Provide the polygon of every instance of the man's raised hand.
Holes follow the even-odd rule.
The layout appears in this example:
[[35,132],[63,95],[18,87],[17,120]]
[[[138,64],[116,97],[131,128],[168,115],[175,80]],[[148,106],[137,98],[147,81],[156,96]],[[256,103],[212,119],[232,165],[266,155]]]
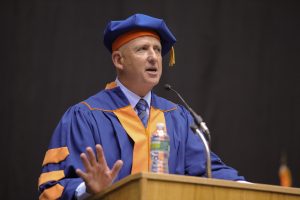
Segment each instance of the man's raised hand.
[[[85,183],[87,189],[87,193],[94,194],[98,193],[106,188],[112,184],[114,180],[117,176],[123,164],[123,161],[119,160],[115,163],[112,169],[110,169],[107,165],[107,163],[101,145],[97,144],[96,147],[96,157],[91,147],[87,147],[86,150],[86,154],[82,153],[80,156],[86,171],[86,173],[79,169],[76,169],[76,171],[77,175],[83,179]],[[97,155],[97,160],[96,158]]]

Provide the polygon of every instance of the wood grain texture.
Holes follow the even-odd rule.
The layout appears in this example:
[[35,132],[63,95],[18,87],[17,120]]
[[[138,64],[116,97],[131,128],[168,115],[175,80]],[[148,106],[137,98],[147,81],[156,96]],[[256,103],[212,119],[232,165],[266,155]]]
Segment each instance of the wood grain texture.
[[183,199],[188,200],[204,199],[215,200],[221,199],[222,200],[295,200],[300,200],[300,188],[288,188],[277,186],[261,184],[254,184],[240,183],[232,181],[213,179],[176,175],[163,174],[143,173],[133,175],[129,176],[116,183],[104,191],[87,199],[90,200],[126,200],[155,200],[159,199],[170,200],[179,200]]

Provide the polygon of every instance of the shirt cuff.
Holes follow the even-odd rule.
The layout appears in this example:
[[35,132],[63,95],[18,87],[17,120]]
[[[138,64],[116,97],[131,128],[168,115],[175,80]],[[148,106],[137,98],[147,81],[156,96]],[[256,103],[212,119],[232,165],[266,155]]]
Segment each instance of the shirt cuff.
[[76,188],[75,195],[77,200],[83,200],[90,196],[92,195],[88,193],[86,191],[86,186],[84,182],[83,182]]
[[239,180],[237,182],[241,183],[254,184],[252,183],[247,181]]

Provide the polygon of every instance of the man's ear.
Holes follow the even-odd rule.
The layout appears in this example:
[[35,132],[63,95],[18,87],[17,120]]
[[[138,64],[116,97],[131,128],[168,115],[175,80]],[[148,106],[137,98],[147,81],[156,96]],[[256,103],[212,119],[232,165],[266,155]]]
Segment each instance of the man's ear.
[[112,54],[112,61],[114,64],[114,65],[117,69],[121,69],[122,71],[123,67],[123,60],[122,53],[119,51],[113,51]]

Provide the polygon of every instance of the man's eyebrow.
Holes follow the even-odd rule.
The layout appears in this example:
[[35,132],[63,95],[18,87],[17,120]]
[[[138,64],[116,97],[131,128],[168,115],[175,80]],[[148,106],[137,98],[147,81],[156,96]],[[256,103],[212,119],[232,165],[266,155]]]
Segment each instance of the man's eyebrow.
[[151,44],[147,43],[142,43],[144,44],[138,44],[134,45],[134,48],[144,47],[145,46],[149,46]]

